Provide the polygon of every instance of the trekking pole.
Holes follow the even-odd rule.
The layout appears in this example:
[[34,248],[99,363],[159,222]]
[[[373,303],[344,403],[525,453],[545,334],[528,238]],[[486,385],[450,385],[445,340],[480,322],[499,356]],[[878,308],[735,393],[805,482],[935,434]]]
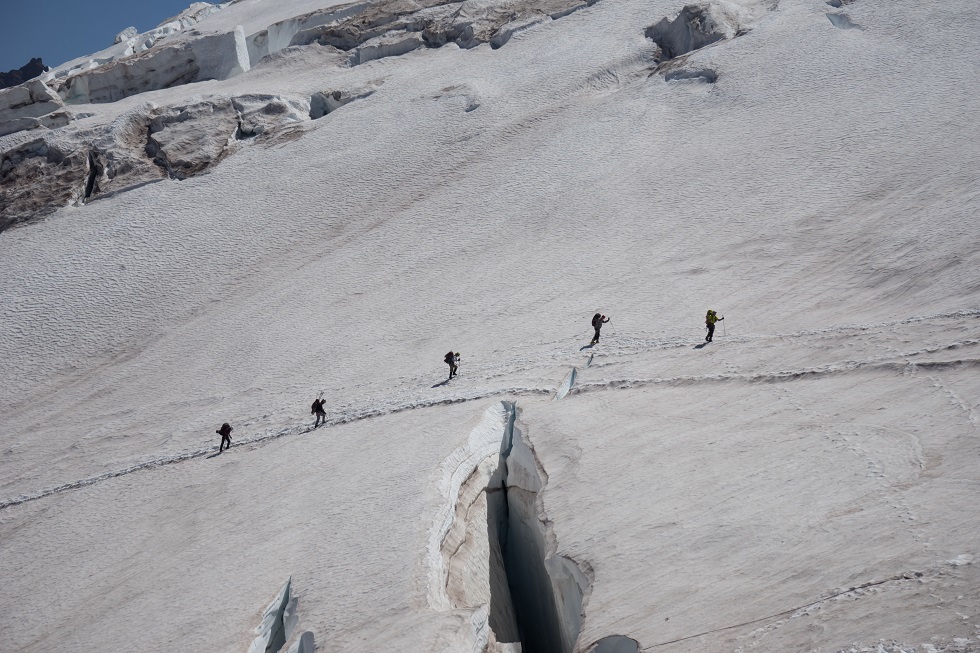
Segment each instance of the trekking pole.
[[726,330],[724,322],[724,317],[726,316],[722,316],[723,327],[722,325],[723,331],[722,336],[724,337],[726,334]]

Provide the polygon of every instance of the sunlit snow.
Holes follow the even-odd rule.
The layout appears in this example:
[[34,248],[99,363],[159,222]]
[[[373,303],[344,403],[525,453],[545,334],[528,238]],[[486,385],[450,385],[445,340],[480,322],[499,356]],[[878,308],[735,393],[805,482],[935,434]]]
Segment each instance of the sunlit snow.
[[[242,0],[221,5],[197,4],[148,33],[119,32],[118,42],[0,94],[0,649],[14,651],[420,651],[524,653],[980,652],[978,465],[980,461],[980,126],[980,10],[967,0],[754,0],[695,2],[616,0],[420,1]],[[314,430],[310,403],[323,392],[327,424]],[[705,344],[704,317],[709,307],[725,318]],[[596,311],[611,317],[594,347],[590,320]],[[461,352],[459,375],[447,381],[446,350]],[[232,425],[232,449],[219,454],[219,426]]]

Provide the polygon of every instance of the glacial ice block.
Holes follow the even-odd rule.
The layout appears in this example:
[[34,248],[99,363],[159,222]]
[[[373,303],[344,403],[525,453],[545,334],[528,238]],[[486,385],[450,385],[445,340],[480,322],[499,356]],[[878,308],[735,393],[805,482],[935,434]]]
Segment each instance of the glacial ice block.
[[234,31],[207,35],[188,41],[178,42],[170,46],[154,48],[133,56],[104,64],[64,79],[57,91],[68,103],[96,103],[113,102],[136,94],[210,79],[223,80],[240,74],[250,69],[248,51],[243,30],[240,25]]

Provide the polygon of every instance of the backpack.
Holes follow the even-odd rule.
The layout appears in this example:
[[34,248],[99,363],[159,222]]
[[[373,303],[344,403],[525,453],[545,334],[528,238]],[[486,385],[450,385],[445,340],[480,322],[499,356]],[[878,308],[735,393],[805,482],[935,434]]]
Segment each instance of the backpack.
[[446,355],[444,359],[447,364],[453,364],[455,361],[455,354],[452,350],[446,354]]

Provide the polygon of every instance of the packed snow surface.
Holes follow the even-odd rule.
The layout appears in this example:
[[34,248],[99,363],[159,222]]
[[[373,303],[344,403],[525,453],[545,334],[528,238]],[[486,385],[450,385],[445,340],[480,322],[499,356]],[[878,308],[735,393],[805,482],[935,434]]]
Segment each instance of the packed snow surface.
[[[243,0],[218,6],[199,3],[147,34],[124,31],[106,51],[59,66],[36,83],[0,92],[0,537],[0,649],[14,651],[241,651],[282,643],[282,650],[573,653],[808,651],[980,652],[980,510],[976,499],[980,458],[980,95],[980,11],[967,0],[594,1],[362,2]],[[314,431],[309,405],[323,391],[328,423]],[[709,307],[725,317],[706,346],[702,318]],[[597,310],[611,317],[594,348],[589,320]],[[459,376],[447,382],[446,350],[462,352]],[[233,449],[218,455],[219,425],[233,425]]]

